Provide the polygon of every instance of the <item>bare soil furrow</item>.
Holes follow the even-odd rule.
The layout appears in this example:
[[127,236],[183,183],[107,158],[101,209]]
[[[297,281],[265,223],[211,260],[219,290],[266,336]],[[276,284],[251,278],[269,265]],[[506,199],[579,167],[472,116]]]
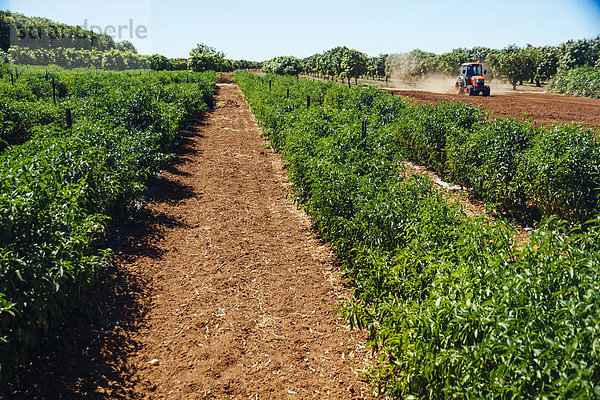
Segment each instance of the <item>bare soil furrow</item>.
[[238,86],[221,83],[216,101],[221,105],[197,123],[177,151],[177,159],[163,174],[156,193],[130,229],[130,233],[118,251],[108,277],[109,289],[100,289],[97,294],[98,309],[109,322],[103,327],[80,324],[77,329],[67,328],[31,369],[53,384],[42,383],[34,377],[25,378],[30,397],[51,398],[86,396],[91,398],[206,399],[212,398],[289,399],[323,398],[344,399],[369,397],[369,385],[361,379],[360,372],[373,362],[363,333],[349,330],[343,319],[335,314],[334,307],[351,296],[328,245],[320,241],[313,230],[309,218],[297,208],[286,194],[289,184],[279,156],[264,143]]

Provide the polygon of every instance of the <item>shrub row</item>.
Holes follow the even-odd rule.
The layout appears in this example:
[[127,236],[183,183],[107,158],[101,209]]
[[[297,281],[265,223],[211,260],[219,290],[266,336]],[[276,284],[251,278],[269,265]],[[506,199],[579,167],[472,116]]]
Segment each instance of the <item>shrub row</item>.
[[[385,94],[372,88],[360,90],[360,94],[346,96],[347,89],[329,85],[325,95],[322,88],[311,88],[313,101],[322,101],[324,105],[337,109],[373,111],[369,114],[370,123],[389,123],[386,129],[399,140],[399,149],[407,159],[430,167],[449,180],[472,189],[488,203],[497,204],[501,210],[525,214],[534,218],[554,216],[568,221],[581,222],[594,218],[600,211],[600,142],[597,131],[572,124],[537,128],[527,121],[519,121],[509,117],[489,120],[482,109],[459,102],[441,102],[437,105],[408,103],[404,100],[384,101]],[[294,96],[304,98],[310,94],[301,88],[294,88]],[[287,93],[287,88],[281,86],[278,93]],[[285,86],[293,84],[293,79],[287,79]]]
[[[5,66],[0,71],[0,114],[2,121],[0,128],[0,151],[9,146],[21,144],[28,140],[43,126],[65,127],[65,108],[70,107],[81,108],[78,103],[87,109],[81,109],[82,116],[99,108],[104,109],[106,104],[115,103],[112,96],[119,96],[121,92],[129,90],[129,81],[118,74],[111,74],[93,70],[80,70],[75,74],[67,72],[55,66],[47,68],[37,67],[27,67],[9,68]],[[167,75],[148,71],[131,71],[128,76],[139,75],[135,79],[139,86],[145,85],[148,92],[160,97],[159,93],[175,89],[183,96],[181,88],[189,85],[176,85],[181,82],[192,83],[200,79],[198,74],[180,72]],[[189,98],[180,104],[194,104]],[[197,99],[209,102],[207,98]]]
[[588,66],[571,69],[565,69],[560,71],[553,77],[549,83],[549,89],[551,92],[573,96],[596,98],[600,98],[600,69]]
[[12,63],[18,65],[37,65],[41,66],[56,65],[66,69],[83,68],[90,68],[121,71],[125,70],[146,69],[150,69],[151,65],[151,60],[149,56],[138,54],[132,51],[123,51],[115,49],[105,50],[84,50],[72,48],[45,48],[31,49],[26,47],[12,46],[8,50],[8,54]]
[[215,92],[216,75],[212,73],[194,74],[189,83],[174,83],[181,78],[171,72],[129,76],[122,73],[91,74],[86,72],[61,72],[60,77],[67,91],[61,103],[72,108],[74,122],[71,129],[51,124],[34,128],[35,135],[23,145],[9,147],[0,157],[0,382],[5,386],[15,367],[26,361],[30,353],[46,336],[60,325],[74,309],[85,304],[86,291],[109,256],[110,250],[103,250],[104,239],[111,226],[123,218],[132,200],[140,196],[153,173],[164,164],[173,141],[190,120],[207,109]]
[[[421,140],[426,143],[436,143],[428,136],[433,126],[464,130],[476,124],[460,104],[446,104],[432,109],[365,89],[347,89],[331,85],[272,77],[260,78],[241,72],[235,76],[270,141],[285,157],[298,202],[308,210],[326,240],[330,241],[354,285],[355,299],[340,309],[352,326],[369,330],[372,347],[382,355],[371,371],[373,386],[381,395],[402,398],[600,398],[600,309],[600,284],[596,279],[600,265],[600,232],[597,219],[582,230],[567,232],[559,221],[544,221],[526,244],[515,244],[514,231],[508,225],[479,218],[467,218],[458,206],[447,203],[426,178],[404,175],[402,164],[406,138],[398,130],[405,124],[423,125]],[[478,129],[492,131],[516,123],[511,120],[500,120]],[[312,103],[307,109],[306,95],[310,92]],[[362,130],[362,121],[368,121],[365,135]],[[544,229],[549,222],[557,229]],[[404,124],[389,115],[404,119]]]
[[572,124],[549,127],[534,127],[531,123],[518,121],[509,117],[486,121],[480,109],[460,103],[441,103],[437,105],[423,104],[400,116],[390,129],[401,138],[403,148],[408,158],[432,168],[454,182],[471,188],[489,203],[497,203],[506,211],[517,211],[544,217],[554,215],[562,219],[582,222],[595,216],[600,210],[600,142],[596,131]]

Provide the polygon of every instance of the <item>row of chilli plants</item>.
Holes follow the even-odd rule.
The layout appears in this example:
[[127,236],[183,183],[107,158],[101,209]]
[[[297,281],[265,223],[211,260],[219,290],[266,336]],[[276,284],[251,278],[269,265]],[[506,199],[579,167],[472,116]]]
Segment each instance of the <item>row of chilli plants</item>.
[[[447,103],[436,106],[417,106],[407,99],[392,97],[373,89],[341,87],[329,84],[268,76],[261,78],[241,72],[235,76],[266,135],[285,158],[297,201],[308,210],[325,239],[331,242],[355,289],[354,299],[339,308],[352,326],[368,330],[371,344],[380,357],[369,373],[375,391],[381,395],[405,398],[600,398],[600,283],[597,278],[600,261],[600,231],[597,220],[586,221],[584,229],[551,218],[542,221],[526,243],[517,243],[513,227],[502,221],[492,222],[484,217],[467,217],[460,207],[445,200],[426,177],[404,173],[403,162],[407,154],[407,132],[411,127],[415,138],[420,132],[424,139],[440,128],[465,134],[477,126],[478,137],[488,133],[490,143],[511,138],[523,129],[533,140],[543,141],[531,127],[507,118],[483,123],[479,109],[457,103]],[[585,135],[583,129],[568,126],[546,129],[548,137]],[[545,153],[530,161],[544,163]]]
[[24,143],[31,138],[35,130],[46,125],[64,125],[65,119],[65,108],[69,106],[65,99],[74,97],[79,98],[94,97],[111,85],[122,88],[127,87],[127,77],[133,77],[137,75],[144,75],[133,80],[141,85],[150,85],[157,94],[159,93],[158,85],[186,83],[193,83],[199,79],[197,74],[182,72],[167,74],[157,74],[149,70],[128,71],[124,74],[104,74],[101,70],[87,69],[79,69],[74,74],[56,66],[43,67],[21,66],[16,67],[8,64],[0,64],[0,116],[1,120],[0,131],[0,152],[10,146]]
[[482,109],[460,103],[452,104],[442,102],[436,106],[426,103],[412,107],[401,114],[390,128],[401,141],[404,152],[409,159],[430,167],[449,180],[470,188],[491,204],[496,204],[500,210],[535,219],[555,216],[561,219],[582,223],[595,217],[600,211],[600,141],[596,130],[575,124],[566,124],[549,127],[540,126],[508,117],[490,120]]
[[66,86],[54,71],[49,72],[48,76],[44,75],[25,73],[21,67],[21,72],[7,64],[1,64],[0,69],[0,115],[1,119],[0,132],[0,152],[10,146],[24,143],[31,137],[33,128],[37,126],[57,123],[64,119],[64,106],[55,103],[53,99],[62,100],[66,94]]
[[[125,217],[132,202],[143,194],[155,173],[167,161],[173,144],[192,120],[208,110],[213,101],[217,78],[215,73],[190,74],[170,72],[135,74],[89,71],[70,72],[55,70],[51,73],[59,99],[55,105],[45,69],[28,68],[13,85],[5,80],[0,83],[6,91],[2,95],[3,125],[26,124],[27,135],[15,143],[6,143],[0,158],[0,384],[5,390],[16,368],[26,362],[32,351],[75,310],[86,310],[87,293],[107,264],[111,251],[106,248],[107,237]],[[72,126],[66,126],[65,111],[71,109]]]

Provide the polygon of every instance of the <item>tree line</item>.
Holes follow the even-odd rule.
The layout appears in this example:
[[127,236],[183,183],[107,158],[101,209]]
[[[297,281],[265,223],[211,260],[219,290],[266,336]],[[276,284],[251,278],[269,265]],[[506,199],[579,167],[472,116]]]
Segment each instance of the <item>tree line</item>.
[[46,18],[30,17],[21,14],[8,11],[0,11],[0,49],[6,53],[12,45],[32,49],[45,49],[68,48],[83,50],[107,51],[112,49],[124,51],[132,50],[131,42],[125,41],[118,43],[109,35],[87,30],[79,26],[59,23]]
[[568,41],[557,46],[537,46],[527,45],[523,47],[511,45],[499,50],[485,47],[458,48],[446,53],[438,54],[417,49],[405,53],[383,54],[371,57],[360,51],[341,46],[301,59],[291,56],[277,57],[264,63],[263,71],[278,74],[296,75],[301,73],[318,74],[331,78],[356,79],[361,76],[368,76],[376,78],[388,78],[393,75],[402,79],[416,79],[432,73],[451,75],[458,74],[461,63],[473,61],[487,63],[490,67],[490,77],[503,79],[511,83],[516,90],[517,84],[528,81],[539,86],[560,71],[586,66],[600,69],[600,36],[594,38]]
[[55,64],[65,68],[135,69],[148,68],[155,70],[189,70],[198,72],[209,70],[228,72],[238,69],[257,69],[281,75],[315,74],[330,78],[355,79],[365,76],[381,79],[391,77],[412,80],[434,73],[453,75],[457,74],[462,63],[470,61],[486,62],[489,66],[487,77],[504,79],[514,85],[527,81],[540,85],[559,72],[581,67],[600,68],[600,36],[594,38],[569,41],[556,46],[520,46],[510,45],[500,50],[484,47],[458,48],[446,53],[438,54],[417,49],[404,53],[382,54],[372,57],[358,50],[340,46],[301,59],[293,56],[280,56],[264,62],[227,59],[224,53],[202,43],[191,50],[188,58],[171,58],[158,54],[147,56],[138,54],[133,44],[126,40],[117,42],[108,34],[99,34],[81,27],[58,23],[45,18],[31,17],[8,11],[0,11],[0,59],[7,59],[16,64],[44,65]]
[[139,55],[134,45],[126,40],[116,42],[110,35],[96,33],[78,26],[67,25],[44,18],[32,17],[8,11],[0,11],[0,62],[10,62],[20,65],[57,65],[65,69],[80,68],[92,68],[110,70],[150,69],[167,71],[188,70],[199,72],[210,70],[227,72],[239,69],[255,69],[261,67],[261,63],[244,60],[231,60],[226,58],[224,53],[201,43],[191,50],[189,58],[169,58],[161,54]]

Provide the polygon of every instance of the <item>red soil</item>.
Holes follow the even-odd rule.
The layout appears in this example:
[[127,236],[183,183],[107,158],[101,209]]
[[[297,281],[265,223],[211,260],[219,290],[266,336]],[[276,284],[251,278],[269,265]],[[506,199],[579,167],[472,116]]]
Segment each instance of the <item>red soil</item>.
[[247,399],[346,399],[369,398],[370,389],[359,373],[373,363],[363,332],[350,331],[333,307],[352,296],[327,245],[319,241],[307,216],[285,195],[289,185],[280,157],[265,145],[249,108],[237,86],[222,83],[216,100],[222,105],[193,127],[192,133],[177,150],[175,162],[163,174],[156,193],[131,227],[95,297],[98,313],[90,324],[86,318],[75,319],[45,350],[22,377],[22,383],[14,390],[13,398],[176,399],[242,398]]
[[581,98],[549,94],[548,93],[506,92],[502,94],[496,94],[492,93],[489,97],[448,94],[444,94],[414,90],[385,89],[394,94],[413,98],[418,102],[429,102],[436,103],[442,100],[455,100],[480,106],[491,111],[494,116],[504,116],[509,115],[515,118],[526,118],[533,117],[536,122],[556,125],[567,122],[581,123],[595,128],[600,127],[600,99]]

